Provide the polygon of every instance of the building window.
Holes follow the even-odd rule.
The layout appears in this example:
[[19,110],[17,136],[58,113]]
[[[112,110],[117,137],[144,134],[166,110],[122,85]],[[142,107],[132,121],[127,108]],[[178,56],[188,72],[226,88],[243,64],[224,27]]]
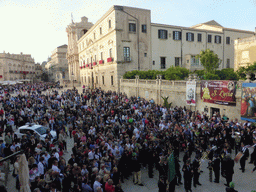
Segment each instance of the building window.
[[96,84],[98,84],[98,76],[96,76]]
[[93,58],[91,56],[91,63],[93,63]]
[[181,32],[179,31],[173,31],[173,40],[181,40]]
[[226,37],[226,44],[230,44],[230,37]]
[[130,47],[124,47],[123,50],[124,57],[124,61],[130,61]]
[[212,35],[208,35],[208,43],[211,43],[212,41]]
[[114,85],[113,76],[111,76],[111,85],[113,86]]
[[104,76],[102,76],[102,85],[104,85]]
[[160,63],[161,67],[160,65],[161,69],[165,69],[166,67],[166,57],[160,57]]
[[88,83],[90,83],[90,77],[88,75]]
[[198,42],[202,42],[202,34],[198,33],[197,38]]
[[109,28],[111,28],[111,20],[109,20]]
[[94,61],[96,62],[97,56],[95,55]]
[[144,57],[147,57],[147,53],[144,53]]
[[230,59],[227,59],[227,63],[226,68],[230,68]]
[[154,60],[152,64],[155,65],[155,61]]
[[142,33],[147,33],[147,27],[144,23],[142,26]]
[[100,35],[102,35],[102,28],[100,26]]
[[94,32],[94,39],[96,39],[96,34]]
[[89,64],[89,58],[87,58],[87,64]]
[[101,60],[103,60],[103,52],[101,52]]
[[158,38],[161,39],[167,39],[167,35],[168,31],[166,30],[158,30]]
[[178,66],[179,66],[180,60],[180,58],[179,57],[175,57],[175,67]]
[[192,33],[188,32],[187,34],[186,32],[186,41],[190,41],[190,42],[194,41],[194,33]]
[[136,23],[130,22],[129,23],[129,32],[136,32]]
[[86,77],[84,77],[84,81],[86,84]]
[[215,42],[216,44],[220,44],[221,42],[221,36],[216,35],[215,38]]
[[109,51],[109,57],[112,58],[112,48],[110,48]]
[[199,58],[196,58],[196,56],[191,56],[191,65],[196,66],[200,65],[199,64]]

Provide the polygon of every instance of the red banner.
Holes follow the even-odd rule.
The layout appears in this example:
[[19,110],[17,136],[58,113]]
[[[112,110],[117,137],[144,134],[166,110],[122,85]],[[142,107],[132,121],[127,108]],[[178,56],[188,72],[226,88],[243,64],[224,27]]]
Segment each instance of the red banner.
[[235,96],[236,90],[236,82],[234,81],[201,81],[201,99],[205,102],[218,104],[223,105],[231,105],[235,106],[236,104],[236,100]]

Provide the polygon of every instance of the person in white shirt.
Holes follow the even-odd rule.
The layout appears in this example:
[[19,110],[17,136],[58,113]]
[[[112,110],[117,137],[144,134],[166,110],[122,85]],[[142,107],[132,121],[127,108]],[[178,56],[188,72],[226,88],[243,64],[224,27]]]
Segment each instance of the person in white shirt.
[[93,185],[93,190],[96,192],[98,189],[99,187],[101,190],[101,185],[103,185],[99,182],[101,181],[101,176],[97,176],[95,181]]
[[56,172],[60,172],[59,173],[62,171],[58,168],[58,161],[55,160],[52,166],[52,170]]
[[54,157],[56,157],[59,162],[59,154],[56,150],[55,148],[53,152],[54,153]]
[[40,161],[39,159],[40,162],[38,164],[38,169],[40,177],[42,175],[44,175],[44,167],[43,160],[44,162],[44,157],[40,157]]
[[88,159],[91,161],[94,159],[95,153],[94,149],[92,149],[88,154]]

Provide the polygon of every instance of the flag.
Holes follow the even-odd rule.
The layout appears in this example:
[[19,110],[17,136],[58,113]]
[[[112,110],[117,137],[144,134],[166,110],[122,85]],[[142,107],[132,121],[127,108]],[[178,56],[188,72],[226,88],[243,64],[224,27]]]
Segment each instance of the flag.
[[175,177],[175,173],[176,175],[175,168],[175,158],[173,152],[172,152],[169,157],[168,160],[168,178],[169,184]]

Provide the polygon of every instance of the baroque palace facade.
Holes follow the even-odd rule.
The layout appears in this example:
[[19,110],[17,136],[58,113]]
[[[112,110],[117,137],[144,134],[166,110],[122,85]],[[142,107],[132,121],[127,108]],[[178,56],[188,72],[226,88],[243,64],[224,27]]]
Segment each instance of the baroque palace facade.
[[64,81],[69,79],[68,76],[69,76],[68,69],[68,60],[66,59],[67,49],[67,45],[65,44],[63,45],[62,45],[53,50],[51,56],[49,60],[45,66],[46,71],[47,70],[50,80],[53,81],[57,82],[58,81]]
[[217,53],[221,60],[220,69],[225,68],[234,67],[234,40],[238,38],[250,37],[255,34],[253,31],[248,31],[226,28],[222,26],[213,20],[208,22],[189,27],[176,26],[151,23],[151,10],[121,6],[113,6],[93,25],[89,23],[87,18],[82,18],[81,23],[72,23],[67,27],[68,39],[68,51],[67,56],[69,63],[69,68],[70,80],[76,79],[82,85],[100,87],[106,90],[113,90],[118,91],[119,79],[125,72],[135,70],[165,70],[172,66],[180,66],[185,67],[191,70],[203,69],[199,61],[194,57],[204,49],[210,49]]
[[33,81],[36,75],[36,65],[34,60],[31,56],[30,54],[23,54],[22,52],[19,54],[13,54],[7,53],[3,52],[5,53],[0,53],[0,81],[13,80],[20,80]]

